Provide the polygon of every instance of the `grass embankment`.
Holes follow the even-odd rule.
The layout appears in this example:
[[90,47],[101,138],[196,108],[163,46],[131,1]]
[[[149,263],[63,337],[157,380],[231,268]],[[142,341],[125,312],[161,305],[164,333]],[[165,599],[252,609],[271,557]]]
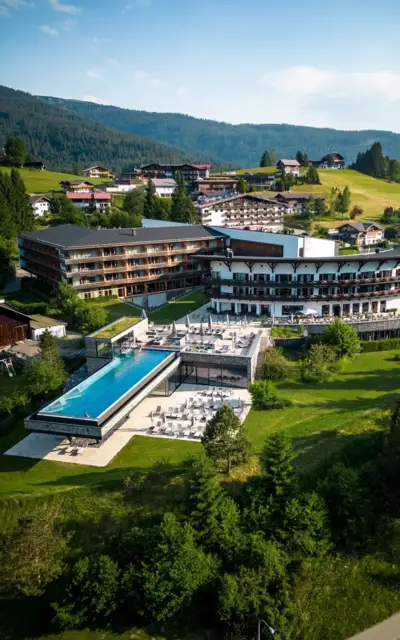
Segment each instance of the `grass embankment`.
[[[94,178],[94,179],[76,175],[64,173],[60,173],[44,170],[43,171],[31,169],[19,169],[20,172],[25,184],[27,193],[55,191],[61,191],[60,181],[73,180],[86,180],[96,185],[100,185],[110,181],[108,180]],[[7,167],[0,167],[0,170],[5,173],[11,173],[11,168]]]
[[[101,549],[101,538],[115,526],[113,518],[138,518],[179,505],[182,498],[182,473],[187,455],[201,449],[199,444],[173,440],[135,437],[106,468],[94,468],[5,456],[0,457],[0,530],[12,527],[18,515],[28,512],[38,503],[50,505],[62,500],[62,518],[75,531],[74,544]],[[400,366],[394,359],[395,351],[362,354],[346,364],[337,379],[321,385],[306,385],[297,378],[279,385],[281,394],[292,400],[294,406],[278,411],[251,411],[246,421],[247,430],[256,454],[248,470],[253,471],[258,466],[258,456],[267,435],[278,429],[285,431],[293,441],[296,454],[296,466],[303,479],[310,477],[335,454],[362,449],[372,442],[378,432],[388,426],[388,412],[397,400],[400,383]],[[400,598],[398,569],[383,556],[373,556],[312,560],[307,563],[296,587],[293,602],[296,614],[297,638],[304,640],[342,640],[389,615],[400,607]],[[126,640],[133,637],[144,640],[148,637],[134,630],[122,635],[108,631],[90,631],[84,630],[44,636],[40,640]],[[15,626],[13,640],[20,640],[31,637],[37,613],[3,616],[3,623],[10,619]],[[142,471],[152,472],[142,489],[127,496],[123,489],[124,477]],[[1,450],[5,450],[25,435],[21,423],[12,435],[0,437]],[[167,633],[165,637],[178,637],[184,640],[200,640],[203,635],[182,632],[175,636]],[[232,476],[235,482],[241,477],[243,470]]]
[[263,167],[249,168],[237,170],[236,173],[238,175],[244,175],[245,173],[249,173],[273,175],[277,171],[276,166],[271,166],[267,167]]
[[105,328],[98,331],[93,335],[97,338],[111,338],[134,325],[139,322],[139,318],[124,317],[122,318],[114,324],[106,328]]

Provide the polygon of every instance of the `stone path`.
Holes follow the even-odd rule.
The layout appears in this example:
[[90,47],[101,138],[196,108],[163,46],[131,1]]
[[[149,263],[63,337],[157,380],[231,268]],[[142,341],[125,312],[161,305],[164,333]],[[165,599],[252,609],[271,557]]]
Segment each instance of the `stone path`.
[[400,613],[394,615],[386,620],[354,636],[348,640],[400,640]]

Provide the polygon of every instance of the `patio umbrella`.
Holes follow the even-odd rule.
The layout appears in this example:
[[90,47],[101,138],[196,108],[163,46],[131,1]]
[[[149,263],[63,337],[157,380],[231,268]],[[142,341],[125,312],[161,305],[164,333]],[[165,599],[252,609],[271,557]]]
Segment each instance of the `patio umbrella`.
[[229,314],[226,314],[226,321],[228,328],[230,325]]
[[189,330],[191,326],[189,315],[186,315],[185,324],[186,324],[186,328]]
[[211,333],[213,325],[212,321],[212,317],[210,313],[208,320],[208,327]]
[[177,332],[176,326],[176,323],[177,322],[173,321],[172,326],[172,333],[175,337]]
[[142,319],[146,319],[147,317],[147,315],[145,309],[142,309],[141,317]]
[[203,336],[204,336],[204,329],[203,322],[201,319],[200,326],[200,335]]
[[247,326],[248,322],[247,315],[245,315],[244,318],[244,326]]

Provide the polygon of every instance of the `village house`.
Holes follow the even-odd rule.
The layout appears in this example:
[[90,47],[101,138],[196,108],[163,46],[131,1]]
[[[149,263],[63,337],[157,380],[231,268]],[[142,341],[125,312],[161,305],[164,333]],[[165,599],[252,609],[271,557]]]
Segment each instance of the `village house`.
[[41,170],[45,170],[45,164],[43,161],[37,160],[39,161],[28,161],[24,163],[24,168],[29,169]]
[[47,196],[31,194],[30,199],[30,203],[35,216],[40,217],[47,214],[50,208],[50,200]]
[[68,181],[61,181],[60,184],[66,194],[68,192],[79,193],[83,193],[94,190],[94,184],[90,182],[82,180],[70,180],[72,181],[66,180]]
[[300,214],[304,213],[306,206],[308,202],[312,197],[316,200],[321,200],[325,201],[325,196],[316,195],[311,193],[301,192],[291,192],[281,192],[277,194],[274,198],[276,201],[284,205],[286,214]]
[[265,189],[272,190],[276,188],[276,176],[272,174],[258,173],[254,173],[248,172],[243,175],[243,177],[248,184],[258,189]]
[[318,168],[323,169],[345,169],[345,160],[343,156],[338,153],[330,153],[322,157],[318,164]]
[[381,243],[384,239],[384,228],[379,224],[372,222],[348,222],[336,228],[336,233],[331,234],[332,239],[337,239],[351,245],[356,244],[361,247],[365,247]]
[[294,159],[280,159],[276,166],[278,171],[282,172],[282,171],[286,174],[291,174],[296,177],[300,177],[300,165],[298,161]]
[[176,180],[169,178],[156,178],[152,180],[153,190],[155,194],[159,197],[166,198],[171,198],[175,190],[176,186]]
[[213,226],[273,232],[283,231],[284,206],[278,201],[253,194],[237,194],[230,197],[224,197],[217,199],[204,198],[196,204],[201,216],[202,224]]
[[145,179],[164,178],[175,178],[177,173],[180,173],[183,177],[186,183],[191,185],[201,178],[208,179],[211,169],[211,164],[167,164],[151,163],[153,164],[141,165],[141,174]]
[[66,196],[73,204],[73,205],[82,209],[91,209],[101,211],[108,209],[111,205],[111,194],[103,191],[94,191],[90,192],[86,191],[87,192],[66,192]]
[[112,171],[100,165],[96,165],[83,170],[83,176],[91,178],[97,178],[114,179],[115,175]]
[[212,194],[219,193],[232,192],[236,190],[237,183],[238,181],[238,177],[226,178],[228,177],[222,177],[218,178],[200,178],[196,181],[194,185],[195,191],[197,191],[201,194]]

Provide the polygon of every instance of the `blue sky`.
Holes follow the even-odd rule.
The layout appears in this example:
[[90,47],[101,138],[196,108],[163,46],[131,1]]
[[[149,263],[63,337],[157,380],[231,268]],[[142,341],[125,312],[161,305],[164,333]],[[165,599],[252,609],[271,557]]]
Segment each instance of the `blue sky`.
[[280,122],[350,129],[377,128],[400,131],[400,43],[398,32],[400,21],[400,2],[396,0],[318,0],[277,2],[272,0],[72,0],[0,0],[0,84],[34,93],[89,100],[128,108],[162,112],[171,111],[230,122]]

